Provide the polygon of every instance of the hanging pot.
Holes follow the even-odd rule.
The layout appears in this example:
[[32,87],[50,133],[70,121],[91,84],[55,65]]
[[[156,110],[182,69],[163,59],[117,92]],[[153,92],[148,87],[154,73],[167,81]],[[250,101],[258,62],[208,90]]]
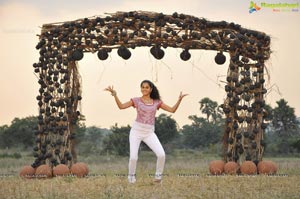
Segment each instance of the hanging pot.
[[98,58],[101,60],[106,60],[108,57],[108,53],[106,49],[100,49],[97,54]]
[[246,117],[246,121],[249,125],[251,123],[252,119],[251,117]]
[[268,125],[267,123],[262,123],[261,126],[262,129],[266,129]]
[[245,103],[242,107],[243,110],[247,110],[248,107]]
[[238,82],[238,77],[237,76],[233,76],[232,79],[233,82],[236,83]]
[[[227,85],[225,85],[225,91],[228,92],[232,91],[232,90],[231,86]],[[230,77],[227,77],[227,80],[231,80]]]
[[243,123],[244,122],[244,118],[243,117],[239,117],[238,120],[239,123]]
[[233,124],[233,128],[236,130],[239,128],[238,123],[235,121]]
[[224,113],[226,114],[230,113],[230,109],[225,107],[226,108],[223,108]]
[[241,99],[237,96],[234,96],[234,100],[233,98],[234,103],[238,104],[240,100]]
[[129,49],[124,46],[121,46],[118,50],[117,52],[119,56],[126,60],[130,58],[131,56],[131,52],[128,50]]
[[228,99],[229,98],[233,97],[233,93],[232,92],[228,92],[227,95]]
[[231,76],[227,76],[226,80],[228,81],[226,82],[231,82],[232,81],[232,77]]
[[247,131],[246,130],[243,134],[245,138],[248,138],[250,135],[251,134]]
[[246,57],[242,57],[241,61],[245,63],[248,63],[249,62],[249,58]]
[[229,102],[229,106],[233,108],[235,106],[235,102],[232,100],[230,101]]
[[243,109],[244,108],[240,105],[238,105],[237,107],[237,111],[238,109],[239,111]]
[[246,93],[243,97],[244,100],[248,102],[250,101],[251,97],[251,96],[247,94]]
[[229,118],[226,118],[226,123],[231,123],[232,122],[232,118],[231,117],[227,117]]
[[57,111],[56,108],[52,108],[51,111],[51,113],[55,113]]
[[150,49],[150,52],[155,58],[160,60],[161,59],[164,57],[164,51],[159,47],[161,46],[156,46],[158,45],[154,46]]
[[190,59],[191,55],[188,50],[183,50],[180,55],[180,58],[184,61],[186,61]]

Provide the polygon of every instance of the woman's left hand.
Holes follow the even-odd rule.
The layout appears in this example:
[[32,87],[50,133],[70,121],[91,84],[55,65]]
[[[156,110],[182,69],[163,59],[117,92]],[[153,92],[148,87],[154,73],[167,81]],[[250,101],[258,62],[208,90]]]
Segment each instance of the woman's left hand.
[[180,92],[179,99],[181,100],[186,96],[189,94],[182,94],[182,92]]
[[161,106],[160,106],[163,110],[173,113],[175,113],[177,109],[180,104],[182,99],[189,94],[182,94],[182,93],[181,91],[178,99],[175,105],[171,107],[162,102]]

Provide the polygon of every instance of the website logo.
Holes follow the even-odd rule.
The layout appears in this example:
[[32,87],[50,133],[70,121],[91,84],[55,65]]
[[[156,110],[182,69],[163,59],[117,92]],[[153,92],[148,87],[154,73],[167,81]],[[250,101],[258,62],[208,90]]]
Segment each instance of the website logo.
[[298,2],[288,3],[286,2],[270,3],[263,2],[257,3],[253,1],[250,1],[249,12],[250,14],[257,11],[262,10],[260,9],[266,10],[270,10],[274,12],[298,12],[299,14],[300,3]]
[[299,3],[285,3],[287,2],[281,3],[283,2],[275,3],[268,3],[262,2],[261,5],[261,7],[272,10],[274,12],[299,12],[299,7],[300,7]]
[[252,1],[250,3],[249,12],[250,14],[261,9],[258,5],[257,7],[257,4]]

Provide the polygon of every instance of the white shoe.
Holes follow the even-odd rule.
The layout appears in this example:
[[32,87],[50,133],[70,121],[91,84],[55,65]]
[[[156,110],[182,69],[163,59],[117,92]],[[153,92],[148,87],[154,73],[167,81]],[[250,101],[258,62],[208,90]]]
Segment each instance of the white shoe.
[[156,174],[155,177],[154,182],[160,184],[158,183],[162,183],[162,174]]
[[135,175],[128,175],[128,182],[133,184],[134,182],[135,184],[136,180]]

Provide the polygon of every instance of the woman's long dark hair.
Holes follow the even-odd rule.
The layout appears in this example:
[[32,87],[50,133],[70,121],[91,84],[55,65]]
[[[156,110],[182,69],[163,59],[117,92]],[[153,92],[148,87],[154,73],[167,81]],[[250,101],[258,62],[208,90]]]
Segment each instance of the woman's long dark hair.
[[142,84],[145,83],[146,83],[150,86],[152,90],[150,94],[150,97],[155,100],[160,100],[161,98],[158,90],[156,86],[149,80],[143,80],[140,85],[142,88]]

